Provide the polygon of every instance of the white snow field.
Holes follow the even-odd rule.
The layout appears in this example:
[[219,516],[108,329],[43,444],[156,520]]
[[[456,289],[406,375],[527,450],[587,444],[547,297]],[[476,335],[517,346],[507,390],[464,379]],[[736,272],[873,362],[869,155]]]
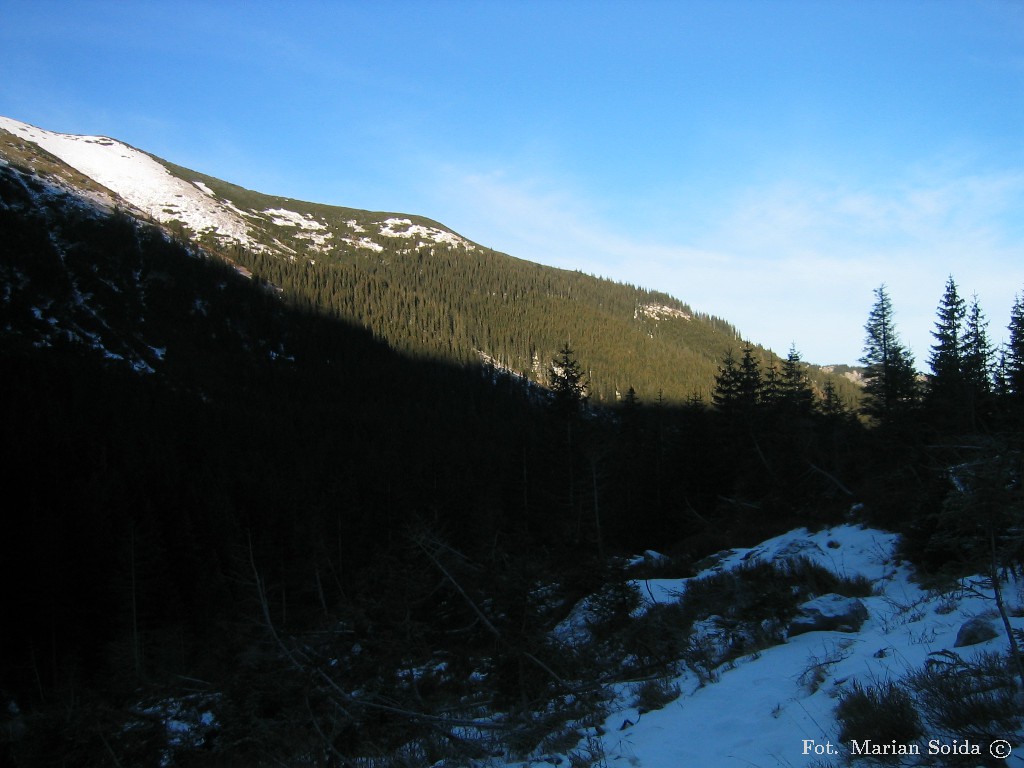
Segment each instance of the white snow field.
[[31,141],[109,189],[159,222],[179,220],[198,233],[213,232],[251,247],[255,245],[249,236],[246,222],[205,190],[176,177],[148,155],[116,140],[99,136],[80,136],[51,132],[5,117],[0,117],[0,128]]

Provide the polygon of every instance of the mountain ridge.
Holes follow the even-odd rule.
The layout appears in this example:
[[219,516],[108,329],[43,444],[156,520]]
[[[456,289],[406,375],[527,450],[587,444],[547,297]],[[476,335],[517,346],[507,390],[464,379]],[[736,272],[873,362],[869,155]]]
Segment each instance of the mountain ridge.
[[[361,325],[399,350],[470,364],[496,365],[544,386],[547,364],[562,346],[570,342],[589,372],[594,402],[614,403],[632,387],[643,398],[682,402],[696,396],[708,401],[721,360],[746,342],[726,320],[698,312],[668,294],[543,265],[482,247],[437,221],[414,214],[363,210],[264,194],[169,162],[109,137],[56,133],[0,116],[0,130],[16,138],[6,142],[9,149],[20,142],[23,162],[34,147],[73,170],[62,175],[73,186],[87,180],[114,195],[114,202],[226,258],[247,272],[278,286],[299,304]],[[819,392],[830,377],[845,400],[854,401],[858,390],[843,377],[831,377],[816,366],[808,370]],[[764,367],[780,362],[772,351],[754,346]]]

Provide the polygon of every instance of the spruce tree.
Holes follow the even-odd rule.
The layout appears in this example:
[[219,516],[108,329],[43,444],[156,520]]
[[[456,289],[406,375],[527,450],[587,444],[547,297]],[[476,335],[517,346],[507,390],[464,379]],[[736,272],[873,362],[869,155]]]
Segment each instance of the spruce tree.
[[936,327],[932,334],[936,341],[929,359],[929,364],[935,379],[947,375],[956,378],[961,374],[964,353],[963,328],[967,313],[965,302],[959,295],[954,279],[950,276],[947,281],[944,293],[939,305]]
[[[567,519],[576,518],[576,538],[580,538],[583,524],[583,508],[580,504],[576,484],[577,469],[576,465],[579,452],[579,441],[576,436],[576,428],[588,401],[588,383],[571,347],[567,342],[548,367],[549,386],[552,393],[552,409],[560,426],[564,426],[565,431],[563,460]],[[591,461],[591,471],[596,472],[596,465]]]
[[748,341],[744,347],[741,359],[737,362],[731,350],[727,352],[719,368],[715,378],[715,388],[712,394],[712,402],[721,412],[750,419],[758,406],[763,404],[766,396],[766,383],[752,345]]
[[1024,400],[1024,300],[1018,295],[1011,310],[1011,317],[1009,327],[1009,340],[1005,350],[1002,376],[1003,382],[1007,395],[1019,402]]
[[740,395],[740,373],[731,349],[726,354],[715,376],[715,387],[712,394],[712,403],[721,410],[727,410],[731,408],[738,402]]
[[829,377],[824,384],[823,395],[820,406],[820,410],[821,414],[828,418],[845,418],[847,414],[847,410],[840,397],[837,391],[833,380]]
[[814,396],[806,371],[806,367],[794,345],[790,347],[787,357],[782,364],[780,384],[779,390],[781,403],[786,411],[800,415],[807,415],[813,410]]
[[773,361],[765,371],[762,380],[759,401],[762,405],[773,407],[777,407],[782,403],[783,397],[783,384],[780,371]]
[[570,345],[566,343],[548,367],[549,386],[553,396],[553,407],[556,412],[565,416],[575,415],[582,411],[587,404],[589,385]]
[[866,336],[864,354],[860,361],[865,367],[865,395],[862,408],[865,414],[884,425],[890,426],[901,420],[915,405],[917,396],[917,386],[913,355],[900,341],[895,325],[893,308],[884,284],[874,291],[876,300],[865,326]]
[[740,401],[745,410],[749,412],[761,403],[764,392],[765,382],[760,369],[760,364],[754,353],[754,349],[751,343],[747,342],[744,347],[743,354],[739,366],[739,395]]
[[977,429],[977,418],[987,410],[993,393],[994,351],[987,334],[988,321],[982,312],[976,294],[967,312],[964,331],[963,375],[967,401],[967,410],[968,428]]
[[949,277],[937,311],[938,315],[935,329],[931,332],[935,340],[929,360],[931,372],[927,389],[927,402],[934,418],[942,425],[958,425],[966,400],[964,373],[964,361],[966,350],[963,338],[966,313],[965,301],[959,296],[954,279]]

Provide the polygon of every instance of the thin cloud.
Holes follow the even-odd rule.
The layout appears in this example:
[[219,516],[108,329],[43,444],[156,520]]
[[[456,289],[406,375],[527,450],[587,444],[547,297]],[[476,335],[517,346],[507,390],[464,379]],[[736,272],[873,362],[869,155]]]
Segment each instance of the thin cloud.
[[[1012,220],[1024,197],[1024,174],[991,174],[934,179],[875,189],[789,182],[744,192],[703,240],[735,256],[752,281],[761,281],[775,296],[792,304],[785,313],[792,328],[815,335],[809,346],[836,349],[848,359],[859,349],[859,331],[870,302],[870,291],[883,281],[891,287],[895,302],[902,302],[906,337],[921,361],[926,357],[937,304],[947,275],[954,275],[966,295],[976,291],[991,318],[1006,314],[1015,292],[1024,284],[1024,268],[1020,260],[1021,233]],[[845,328],[822,328],[819,316],[845,317]],[[772,307],[762,305],[759,310],[767,314]]]

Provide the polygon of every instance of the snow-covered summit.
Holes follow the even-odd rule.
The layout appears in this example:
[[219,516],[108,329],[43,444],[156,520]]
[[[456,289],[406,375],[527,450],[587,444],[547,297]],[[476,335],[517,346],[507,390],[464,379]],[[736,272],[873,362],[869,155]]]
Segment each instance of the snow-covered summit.
[[[56,133],[5,117],[0,117],[0,128],[43,149],[80,173],[113,192],[128,206],[161,223],[179,222],[197,235],[211,236],[227,244],[236,243],[254,250],[275,251],[290,259],[303,249],[325,254],[342,247],[380,252],[385,249],[382,241],[395,238],[407,241],[409,250],[440,245],[475,250],[474,244],[443,228],[392,215],[382,219],[371,219],[367,211],[360,214],[362,221],[351,218],[352,209],[338,209],[347,215],[334,215],[317,205],[317,214],[310,213],[310,205],[251,193],[240,194],[237,200],[224,197],[225,190],[216,191],[200,179],[179,176],[147,154],[110,137]],[[259,199],[276,203],[260,205]]]
[[180,221],[198,233],[213,233],[248,246],[253,246],[246,221],[205,190],[176,177],[150,156],[123,143],[107,137],[74,135],[51,132],[7,117],[0,117],[0,128],[34,143],[117,194],[128,203],[159,222]]

